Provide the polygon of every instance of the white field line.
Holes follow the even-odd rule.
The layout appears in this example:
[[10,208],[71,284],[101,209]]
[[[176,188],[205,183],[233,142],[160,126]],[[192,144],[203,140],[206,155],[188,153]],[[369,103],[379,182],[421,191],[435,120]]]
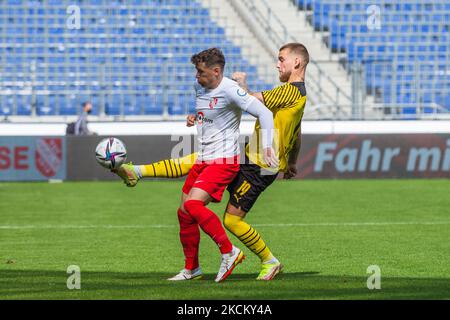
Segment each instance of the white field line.
[[[302,223],[280,224],[251,224],[255,227],[277,227],[281,228],[286,227],[328,227],[363,226],[385,226],[408,225],[449,225],[450,221],[432,221],[428,222],[426,221],[420,222],[409,221],[411,222],[353,222],[331,223]],[[29,229],[153,229],[176,228],[180,227],[174,224],[170,225],[158,224],[153,225],[0,225],[0,230],[11,230],[18,229],[16,230]]]

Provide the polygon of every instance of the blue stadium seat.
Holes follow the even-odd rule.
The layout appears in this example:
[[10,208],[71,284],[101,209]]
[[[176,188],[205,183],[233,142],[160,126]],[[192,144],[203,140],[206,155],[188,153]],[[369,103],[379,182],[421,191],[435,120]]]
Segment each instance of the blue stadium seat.
[[55,115],[56,113],[56,102],[53,96],[43,95],[37,95],[36,98],[36,114],[40,116],[44,116]]
[[32,111],[32,99],[31,95],[18,95],[16,96],[17,102],[17,115],[26,116],[27,116],[31,115]]
[[138,95],[136,98],[136,103],[137,107],[141,110],[143,110],[143,113],[147,115],[158,115],[162,114],[163,110],[163,99],[162,94],[147,94],[143,95]]
[[183,115],[187,114],[186,106],[185,105],[177,104],[169,104],[168,110],[170,115]]
[[74,115],[78,114],[79,110],[81,110],[77,100],[76,101],[75,97],[68,97],[68,99],[63,99],[63,103],[60,105],[59,114],[62,115]]
[[14,97],[12,96],[0,96],[0,115],[7,116],[7,115],[11,115],[13,114],[14,104]]

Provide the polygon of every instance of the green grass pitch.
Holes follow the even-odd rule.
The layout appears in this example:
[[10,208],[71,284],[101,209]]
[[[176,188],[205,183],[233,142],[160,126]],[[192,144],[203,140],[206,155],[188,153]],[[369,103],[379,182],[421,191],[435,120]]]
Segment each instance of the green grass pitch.
[[[263,236],[274,253],[286,267],[274,281],[260,282],[255,280],[259,270],[259,260],[230,234],[231,241],[245,250],[247,258],[223,284],[213,282],[220,263],[219,250],[203,232],[200,247],[200,261],[206,275],[203,280],[171,283],[165,279],[183,268],[183,257],[178,235],[177,207],[180,199],[181,181],[153,181],[147,180],[131,190],[119,182],[67,182],[59,184],[37,183],[0,183],[0,299],[304,299],[450,299],[450,180],[332,180],[276,181],[259,199],[247,219]],[[81,271],[81,290],[69,290],[66,285],[69,265],[78,265]],[[369,265],[378,265],[381,272],[381,289],[368,290]],[[226,193],[223,203],[210,206],[221,217],[228,197]]]

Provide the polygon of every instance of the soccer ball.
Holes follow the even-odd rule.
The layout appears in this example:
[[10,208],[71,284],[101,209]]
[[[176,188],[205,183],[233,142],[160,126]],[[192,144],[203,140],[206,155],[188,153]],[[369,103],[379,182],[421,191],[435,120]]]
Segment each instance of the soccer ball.
[[113,137],[112,137],[101,140],[97,146],[95,151],[96,157],[97,162],[102,166],[108,169],[118,169],[125,161],[127,157],[127,152],[124,143],[120,140]]

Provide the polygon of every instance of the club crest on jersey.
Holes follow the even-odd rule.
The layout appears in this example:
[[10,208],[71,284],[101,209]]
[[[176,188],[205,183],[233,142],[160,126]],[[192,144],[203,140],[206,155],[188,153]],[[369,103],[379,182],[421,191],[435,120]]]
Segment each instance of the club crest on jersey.
[[240,87],[237,91],[237,95],[243,97],[247,95],[247,92],[241,88]]
[[213,120],[209,119],[205,117],[203,112],[198,112],[196,118],[198,125],[202,125],[204,123],[213,123]]
[[213,97],[213,99],[212,97],[209,104],[209,108],[212,109],[216,106],[218,102],[218,98],[217,97]]

